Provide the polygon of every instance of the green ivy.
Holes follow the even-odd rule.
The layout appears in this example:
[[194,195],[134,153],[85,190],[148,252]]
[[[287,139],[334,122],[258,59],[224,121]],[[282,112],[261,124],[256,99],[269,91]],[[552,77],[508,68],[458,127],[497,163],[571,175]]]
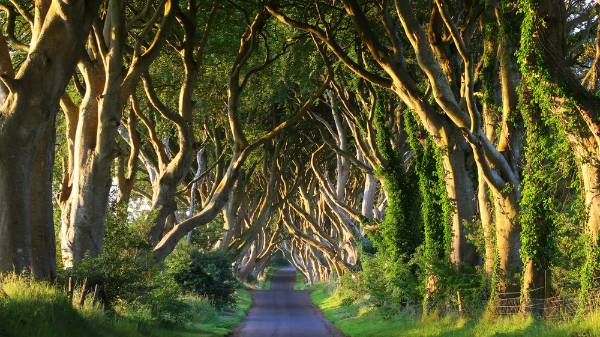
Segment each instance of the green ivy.
[[424,130],[419,129],[415,117],[411,111],[406,111],[405,116],[405,129],[408,135],[408,140],[415,159],[415,170],[418,177],[421,202],[421,215],[423,220],[424,230],[425,256],[428,262],[432,265],[442,262],[446,264],[451,248],[451,236],[450,225],[451,205],[446,192],[444,178],[444,172],[441,161],[441,154],[434,142],[428,136],[421,142],[417,137],[417,133],[426,135]]
[[[557,261],[556,238],[555,233],[559,226],[576,226],[584,222],[582,192],[579,175],[566,181],[563,177],[568,177],[576,163],[573,153],[567,140],[567,133],[581,138],[586,129],[575,108],[576,95],[564,82],[553,80],[544,59],[543,49],[538,37],[545,24],[535,11],[539,3],[535,0],[518,0],[519,11],[522,16],[520,48],[517,53],[522,75],[520,106],[526,122],[527,132],[526,160],[523,181],[523,196],[521,216],[523,245],[521,251],[521,255],[524,261],[531,260],[541,265],[537,268],[548,268]],[[587,248],[588,252],[586,262],[582,272],[580,296],[584,298],[587,290],[593,282],[593,272],[587,272],[597,254],[591,243],[588,239]],[[571,201],[569,206],[561,206],[559,192],[561,182],[575,192],[576,200]],[[553,104],[556,97],[563,98],[563,107],[558,113]]]
[[598,286],[597,282],[598,272],[600,265],[600,250],[596,248],[600,246],[600,238],[597,242],[593,242],[591,237],[586,236],[585,240],[586,244],[585,261],[581,271],[581,286],[579,295],[580,313],[583,313],[588,304],[589,298],[588,296],[590,291]]
[[424,291],[423,310],[427,313],[431,295],[438,300],[447,293],[443,285],[447,283],[450,269],[449,257],[451,250],[451,226],[450,222],[451,212],[451,204],[446,191],[440,150],[429,136],[420,137],[417,135],[427,135],[426,131],[418,124],[417,119],[413,112],[407,110],[404,115],[405,128],[410,146],[414,155],[415,169],[418,179],[421,203],[421,213],[424,229],[424,239],[423,254],[421,266],[425,275],[423,281],[425,290],[430,277],[435,277],[438,283],[435,288],[439,289],[435,295]]
[[546,125],[536,117],[535,108],[527,104],[529,100],[528,95],[521,95],[521,110],[525,118],[526,132],[525,163],[522,186],[522,196],[520,217],[522,246],[520,252],[524,265],[531,259],[538,270],[547,270],[555,249],[553,240],[554,226],[553,216],[557,211],[554,186],[556,181],[560,181],[563,172],[556,169],[564,152],[565,140],[557,134],[555,128],[550,125]]
[[414,173],[404,167],[401,153],[391,145],[392,134],[388,125],[389,115],[384,109],[381,103],[378,99],[373,121],[376,134],[375,140],[377,148],[385,162],[384,167],[378,169],[376,173],[382,180],[387,199],[387,206],[384,219],[380,226],[381,230],[375,241],[376,249],[385,251],[394,260],[402,259],[406,260],[412,256],[422,241],[423,235],[417,208],[415,204],[418,200],[418,196],[415,192],[416,188]]

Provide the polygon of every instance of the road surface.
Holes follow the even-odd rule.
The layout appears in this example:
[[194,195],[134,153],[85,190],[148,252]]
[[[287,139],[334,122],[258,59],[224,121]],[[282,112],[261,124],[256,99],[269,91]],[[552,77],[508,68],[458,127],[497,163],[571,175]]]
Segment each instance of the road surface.
[[343,337],[335,329],[330,322],[325,319],[317,308],[312,304],[308,295],[305,291],[294,291],[293,287],[296,281],[294,269],[290,267],[278,271],[274,273],[270,290],[257,290],[253,292],[253,306],[250,310],[245,320],[236,330],[232,337]]

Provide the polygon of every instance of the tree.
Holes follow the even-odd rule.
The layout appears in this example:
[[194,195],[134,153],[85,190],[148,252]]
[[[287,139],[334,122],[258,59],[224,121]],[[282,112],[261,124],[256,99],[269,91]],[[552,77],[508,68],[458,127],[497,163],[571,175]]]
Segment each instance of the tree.
[[[85,92],[82,96],[79,112],[70,104],[63,104],[69,120],[78,122],[69,126],[77,128],[75,133],[69,132],[73,137],[72,166],[65,170],[65,177],[59,198],[62,213],[61,236],[61,247],[64,266],[71,267],[87,255],[96,256],[102,251],[104,228],[111,184],[111,167],[116,151],[116,136],[122,112],[142,75],[159,54],[173,16],[172,1],[165,1],[148,21],[143,24],[143,35],[157,22],[158,26],[149,47],[143,47],[143,36],[133,42],[131,62],[126,71],[122,68],[126,49],[124,5],[121,0],[108,1],[106,13],[101,24],[96,24],[88,41],[87,52],[80,62],[79,69],[85,83]],[[64,100],[68,102],[71,98],[65,96]]]
[[19,9],[31,27],[31,37],[26,58],[13,77],[10,55],[3,46],[2,77],[4,102],[0,116],[0,173],[0,198],[2,205],[0,220],[0,271],[6,272],[14,269],[18,272],[30,270],[39,278],[52,278],[55,274],[52,213],[51,184],[52,164],[54,156],[53,146],[54,122],[59,101],[82,53],[84,42],[98,11],[99,1],[36,1],[33,16],[23,9]]

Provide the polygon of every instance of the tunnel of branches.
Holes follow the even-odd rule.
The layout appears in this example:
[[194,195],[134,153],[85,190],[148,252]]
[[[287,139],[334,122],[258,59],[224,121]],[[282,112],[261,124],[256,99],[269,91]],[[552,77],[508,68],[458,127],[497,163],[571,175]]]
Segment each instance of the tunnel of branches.
[[400,289],[401,303],[455,303],[474,295],[495,304],[517,296],[520,311],[544,310],[544,298],[567,291],[583,301],[600,283],[600,103],[598,96],[600,63],[599,5],[592,1],[574,0],[404,1],[400,0],[254,1],[165,0],[0,1],[0,101],[0,272],[27,272],[39,279],[54,279],[58,272],[106,254],[107,235],[115,235],[115,228],[134,226],[146,245],[136,251],[160,266],[179,246],[201,241],[210,250],[227,254],[236,277],[243,281],[259,276],[275,256],[286,259],[312,283],[333,279],[368,277],[364,272],[379,273]]

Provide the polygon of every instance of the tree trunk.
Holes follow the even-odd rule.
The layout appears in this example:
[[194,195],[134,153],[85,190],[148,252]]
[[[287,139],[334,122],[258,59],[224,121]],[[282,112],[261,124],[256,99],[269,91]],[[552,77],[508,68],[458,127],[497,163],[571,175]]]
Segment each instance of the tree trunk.
[[361,214],[370,220],[374,219],[374,206],[375,198],[377,190],[377,180],[375,176],[371,174],[364,174],[365,180],[363,191],[362,203],[361,208]]
[[[104,75],[103,71],[93,66],[81,67],[86,79],[87,91],[81,106],[76,135],[74,150],[74,157],[73,184],[69,201],[67,222],[63,222],[62,237],[63,262],[66,267],[71,267],[87,255],[94,257],[101,253],[103,246],[104,226],[106,221],[110,190],[112,185],[111,166],[116,153],[116,139],[122,105],[120,84],[122,75],[113,63]],[[120,56],[114,54],[110,62],[121,64]]]
[[222,252],[226,251],[234,237],[235,233],[238,232],[238,222],[237,211],[242,200],[242,197],[245,186],[245,174],[241,171],[231,190],[227,193],[228,195],[225,206],[222,211],[223,221],[224,219],[223,228],[225,232],[222,238],[216,243],[216,249]]
[[467,159],[468,149],[461,135],[449,135],[447,148],[442,148],[442,163],[446,174],[444,178],[448,197],[453,207],[451,220],[452,232],[452,250],[450,256],[452,263],[456,265],[465,264],[473,266],[478,263],[478,258],[474,246],[467,241],[466,234],[464,226],[466,222],[473,222],[475,214],[475,196],[473,184],[469,174],[466,161]]
[[504,297],[504,293],[518,291],[519,287],[519,281],[516,275],[522,268],[522,263],[519,252],[521,247],[520,226],[517,222],[518,208],[517,197],[512,193],[506,196],[497,193],[493,193],[494,211],[494,215],[496,230],[496,242],[498,255],[496,281],[496,291],[500,297]]
[[531,259],[528,259],[524,267],[523,274],[523,287],[520,306],[522,312],[527,312],[532,313],[537,316],[542,316],[544,309],[546,289],[546,279],[547,271],[539,266],[548,266],[548,261],[539,261],[535,262]]
[[250,249],[250,253],[247,257],[247,262],[243,263],[242,264],[238,270],[238,276],[241,281],[244,282],[248,281],[248,277],[256,265],[256,259],[258,252],[257,242]]
[[72,185],[68,200],[62,209],[61,242],[63,265],[68,268],[72,267],[75,263],[83,258],[86,253],[95,256],[100,253],[101,242],[103,233],[98,234],[94,228],[99,228],[98,222],[104,222],[106,215],[95,209],[99,206],[102,210],[107,208],[99,204],[108,202],[108,196],[101,199],[102,192],[96,189],[102,187],[97,185],[99,181],[93,177],[99,171],[94,162],[98,130],[100,126],[99,115],[99,99],[103,91],[104,75],[98,64],[81,65],[82,73],[86,82],[86,93],[81,102],[78,121],[74,140]]
[[[205,149],[203,146],[196,154],[197,169],[194,176],[192,185],[190,189],[190,205],[187,214],[187,218],[191,217],[194,213],[196,208],[197,200],[196,196],[198,192],[198,187],[201,183],[200,179],[206,168],[206,158]],[[193,230],[188,233],[187,241],[189,245],[192,243],[192,238]],[[202,207],[202,197],[200,201]]]
[[[103,237],[110,191],[112,183],[111,168],[112,162],[117,154],[116,139],[123,106],[135,88],[141,75],[157,56],[163,42],[166,28],[170,23],[172,14],[170,2],[166,2],[163,15],[152,45],[140,54],[138,50],[134,51],[129,68],[125,70],[123,63],[123,53],[126,35],[123,4],[122,0],[109,0],[107,6],[106,17],[104,23],[104,40],[90,43],[103,43],[107,49],[105,55],[99,55],[94,62],[99,66],[105,66],[97,72],[105,74],[102,79],[94,78],[97,73],[91,73],[86,80],[87,87],[86,98],[89,102],[82,110],[82,114],[90,114],[79,120],[77,141],[81,142],[75,150],[75,163],[72,195],[70,199],[71,205],[68,228],[65,232],[63,249],[67,246],[67,254],[63,259],[68,267],[88,254],[93,257],[101,252],[103,244]],[[83,73],[96,71],[88,66],[81,69]],[[102,92],[97,94],[100,87]],[[98,85],[97,81],[103,84]]]
[[490,192],[486,182],[480,169],[478,169],[478,206],[480,219],[484,238],[485,256],[483,257],[484,261],[484,269],[488,281],[491,280],[494,266],[495,255],[494,238],[494,225],[492,219],[490,197]]
[[[589,251],[582,275],[582,291],[580,295],[585,296],[587,291],[594,286],[591,282],[600,275],[600,255],[598,251],[600,228],[600,118],[599,99],[592,91],[582,85],[579,78],[573,71],[571,61],[567,51],[567,31],[569,15],[566,10],[564,3],[547,0],[525,1],[522,5],[526,20],[523,25],[522,36],[532,41],[521,48],[527,57],[520,63],[525,72],[524,76],[532,81],[529,85],[543,88],[540,99],[550,103],[550,109],[553,115],[558,117],[565,129],[569,141],[578,161],[583,185],[583,193],[587,215],[586,230],[590,238]],[[554,48],[543,48],[550,45]]]
[[[46,221],[53,218],[50,193],[43,193],[34,197],[30,193],[37,193],[41,187],[32,185],[39,183],[47,187],[51,166],[42,169],[36,168],[36,164],[41,165],[41,161],[51,165],[53,152],[49,149],[53,133],[51,130],[60,99],[83,50],[83,44],[88,35],[93,20],[97,14],[99,0],[66,2],[52,1],[47,12],[36,16],[37,27],[28,56],[14,79],[4,75],[2,80],[10,92],[0,111],[0,185],[0,272],[14,271],[19,272],[32,268],[37,276],[51,276],[54,269],[53,259],[50,255],[32,262],[32,255],[42,253],[49,254],[54,234],[42,237],[37,231],[49,234],[53,229]],[[35,227],[36,237],[32,242],[32,232]],[[32,206],[40,208],[32,214]]]
[[[34,149],[29,140],[20,140],[16,128],[9,127],[5,130],[0,130],[0,165],[0,199],[1,203],[0,212],[0,272],[9,272],[14,271],[19,273],[30,269],[32,252],[31,247],[32,228],[30,218],[30,198],[31,176],[30,171],[33,166],[32,162]],[[22,114],[21,112],[12,110],[16,114]]]
[[593,243],[597,250],[600,236],[600,159],[592,159],[581,163],[581,172],[583,183],[584,197],[587,214],[587,222],[586,227]]
[[155,224],[154,225],[150,234],[150,242],[155,245],[161,238],[164,232],[168,231],[167,226],[167,220],[177,209],[175,200],[175,196],[177,192],[177,186],[178,182],[171,174],[164,174],[158,180],[156,186],[153,186],[153,190],[152,211],[157,213],[153,214],[150,221]]
[[589,251],[586,257],[586,265],[582,273],[582,290],[581,295],[586,296],[589,290],[599,286],[600,284],[600,187],[600,160],[596,159],[581,163],[581,174],[583,182],[584,196],[587,214],[586,232],[589,234]]
[[31,270],[35,278],[40,279],[46,279],[50,280],[56,278],[56,251],[52,199],[52,178],[54,163],[55,135],[55,123],[53,120],[48,126],[43,137],[45,141],[40,143],[34,158],[32,177],[32,183],[30,197],[30,209],[32,229],[32,253]]

